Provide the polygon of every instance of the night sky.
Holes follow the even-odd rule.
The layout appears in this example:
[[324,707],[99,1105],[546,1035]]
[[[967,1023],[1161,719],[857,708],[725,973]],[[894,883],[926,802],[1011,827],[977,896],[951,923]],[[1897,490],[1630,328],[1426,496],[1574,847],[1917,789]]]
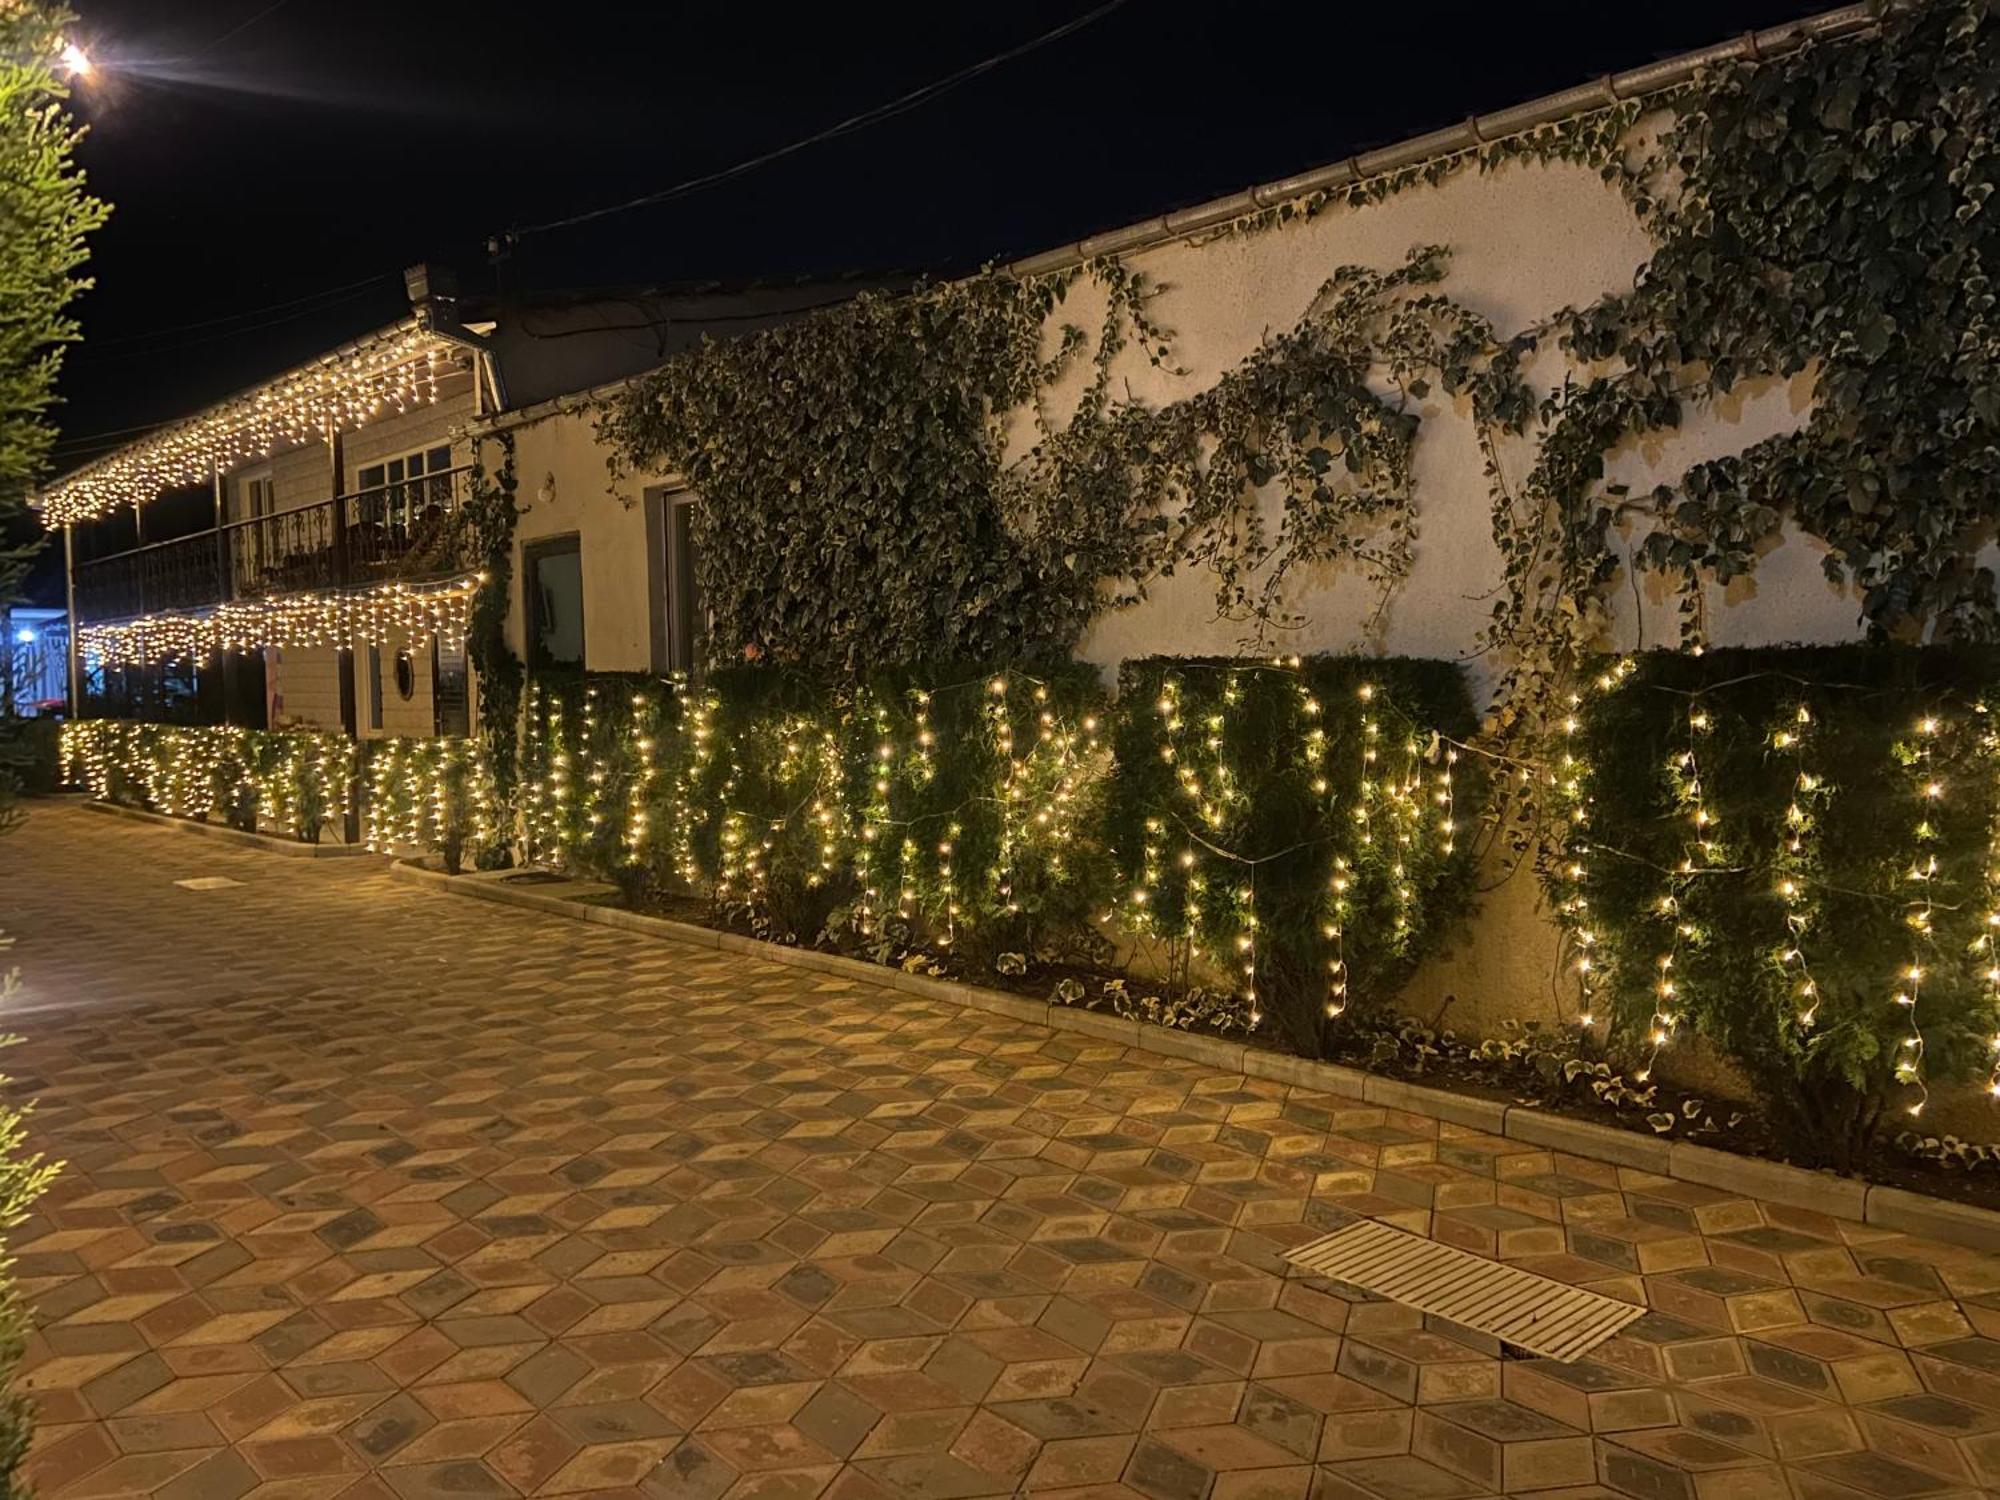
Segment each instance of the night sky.
[[[470,291],[492,283],[484,246],[492,234],[644,194],[785,144],[1089,13],[1098,0],[1021,0],[1008,4],[533,3],[470,0],[75,0],[80,36],[105,69],[78,93],[75,109],[92,130],[80,153],[93,187],[116,206],[93,248],[97,287],[80,304],[85,338],[65,370],[61,468],[123,439],[115,430],[179,415],[405,311],[400,268],[425,257],[454,263]],[[1087,27],[888,121],[674,202],[523,240],[503,272],[524,290],[734,280],[859,271],[954,271],[1035,251],[1368,149],[1571,84],[1826,7],[1805,0],[1682,0],[1671,6],[1289,3],[1278,0],[1129,0]]]

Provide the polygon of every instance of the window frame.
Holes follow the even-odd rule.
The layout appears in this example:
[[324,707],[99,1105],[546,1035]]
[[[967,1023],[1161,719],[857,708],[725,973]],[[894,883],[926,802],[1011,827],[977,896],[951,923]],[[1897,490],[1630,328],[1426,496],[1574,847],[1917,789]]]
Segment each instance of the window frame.
[[652,490],[648,496],[648,527],[652,533],[648,570],[652,603],[652,652],[657,672],[686,672],[692,679],[702,671],[702,638],[708,634],[708,612],[702,608],[702,587],[696,578],[697,555],[694,546],[694,507],[699,500],[693,490]]
[[[588,660],[587,611],[581,564],[581,532],[572,531],[523,542],[521,576],[525,657],[529,670],[585,669]],[[578,651],[576,662],[557,662],[546,658],[543,647],[541,592],[538,570],[543,559],[574,553],[578,560]]]

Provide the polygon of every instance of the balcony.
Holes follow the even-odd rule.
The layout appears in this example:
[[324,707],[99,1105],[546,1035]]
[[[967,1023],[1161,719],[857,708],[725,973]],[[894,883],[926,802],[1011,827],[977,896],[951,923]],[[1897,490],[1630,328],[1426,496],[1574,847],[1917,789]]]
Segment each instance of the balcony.
[[271,514],[233,521],[215,528],[76,565],[74,579],[77,620],[90,624],[170,611],[196,610],[231,601],[443,577],[471,565],[462,555],[454,519],[469,489],[469,464]]

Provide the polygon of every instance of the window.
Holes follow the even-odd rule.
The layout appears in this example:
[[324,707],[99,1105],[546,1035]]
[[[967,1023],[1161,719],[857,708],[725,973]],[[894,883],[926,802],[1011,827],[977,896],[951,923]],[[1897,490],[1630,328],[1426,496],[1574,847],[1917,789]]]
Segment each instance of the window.
[[267,561],[275,561],[276,553],[271,527],[263,524],[277,509],[273,478],[269,470],[243,475],[238,481],[238,520],[261,523],[235,529],[235,548],[239,572],[238,585],[247,587],[262,582]]
[[431,637],[431,660],[434,732],[439,736],[453,735],[463,737],[470,733],[470,709],[466,652],[462,643],[448,650],[436,635]]
[[438,445],[361,466],[349,524],[370,523],[406,531],[429,510],[449,507],[449,479],[435,478],[425,483],[425,476],[441,476],[452,467],[450,445]]
[[581,666],[585,664],[583,598],[579,537],[573,535],[532,543],[524,548],[523,586],[530,667]]
[[661,606],[664,613],[665,669],[692,674],[700,658],[700,642],[706,622],[697,581],[697,550],[693,527],[695,497],[682,493],[663,496],[662,535],[663,556],[661,574],[664,584]]

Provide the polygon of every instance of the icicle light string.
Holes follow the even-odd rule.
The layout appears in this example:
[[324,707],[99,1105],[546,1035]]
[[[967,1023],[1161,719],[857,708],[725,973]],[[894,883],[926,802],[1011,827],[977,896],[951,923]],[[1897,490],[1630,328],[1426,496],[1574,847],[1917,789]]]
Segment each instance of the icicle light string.
[[389,338],[295,372],[184,423],[156,433],[91,464],[45,491],[41,497],[44,524],[52,529],[150,502],[168,490],[210,482],[214,474],[285,448],[323,440],[326,426],[349,431],[377,418],[402,413],[437,402],[445,378],[467,368],[468,352],[422,328],[408,328]]
[[463,648],[472,601],[486,578],[479,573],[436,585],[386,584],[358,592],[288,594],[265,600],[224,603],[204,612],[158,614],[116,624],[84,625],[78,629],[78,651],[91,666],[119,667],[202,660],[215,652],[322,647],[353,649],[435,635],[448,652]]

